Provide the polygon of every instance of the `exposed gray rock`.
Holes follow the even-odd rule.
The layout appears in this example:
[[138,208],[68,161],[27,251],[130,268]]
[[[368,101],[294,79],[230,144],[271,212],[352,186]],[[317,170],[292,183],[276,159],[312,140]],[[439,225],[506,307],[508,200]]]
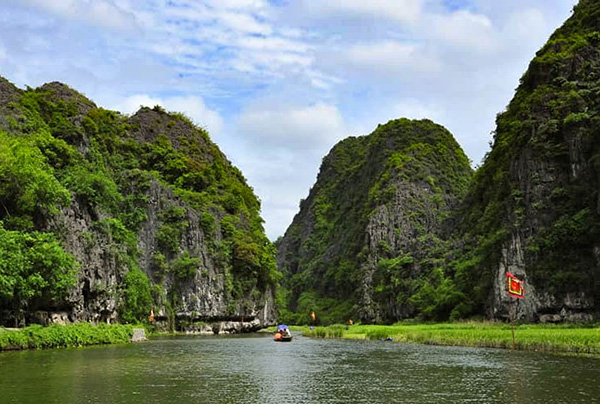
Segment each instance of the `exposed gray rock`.
[[[74,255],[81,265],[79,278],[66,303],[70,308],[69,314],[57,316],[52,312],[49,319],[40,322],[59,323],[83,321],[113,323],[118,321],[119,296],[118,288],[129,268],[126,263],[119,260],[119,252],[125,247],[118,244],[98,225],[88,210],[74,200],[71,205],[51,220],[50,228],[63,236],[66,250]],[[161,224],[158,214],[170,205],[185,208],[186,214],[183,219],[189,223],[180,241],[180,251],[190,251],[201,259],[201,266],[197,268],[195,276],[185,282],[179,282],[170,274],[163,274],[163,286],[165,290],[177,288],[181,303],[176,307],[175,316],[180,319],[196,319],[207,320],[242,316],[240,311],[231,315],[227,303],[223,269],[216,266],[209,251],[197,212],[185,205],[167,188],[152,180],[146,192],[149,201],[146,212],[147,218],[142,224],[138,233],[139,267],[153,280],[158,276],[152,265],[152,255],[159,250],[156,234]],[[256,320],[262,326],[273,325],[275,317],[275,312],[273,291],[268,290],[260,300],[249,300],[245,303],[243,315]],[[154,308],[157,317],[161,322],[168,316],[165,305]],[[255,329],[245,325],[244,330]]]
[[14,130],[13,125],[19,121],[20,111],[16,110],[11,105],[21,99],[22,91],[7,80],[0,76],[0,129],[7,131]]
[[52,312],[54,313],[49,313],[49,323],[53,324],[66,325],[71,323],[72,322],[69,317],[69,313],[65,312]]
[[88,321],[94,323],[102,322],[109,323],[116,321],[117,317],[118,299],[117,287],[122,280],[128,268],[118,261],[118,252],[122,247],[115,243],[110,236],[94,223],[96,222],[88,210],[77,202],[73,201],[70,206],[53,218],[49,225],[50,229],[63,236],[63,243],[67,251],[74,255],[77,260],[81,265],[76,285],[71,291],[67,301],[71,311],[69,317],[70,321]]
[[[369,136],[350,137],[341,141],[324,157],[317,180],[306,200],[301,201],[300,210],[278,246],[278,265],[289,281],[291,292],[290,311],[297,311],[303,292],[311,301],[323,298],[322,304],[335,313],[327,321],[347,321],[343,316],[358,316],[362,322],[393,322],[415,315],[415,308],[408,300],[417,288],[408,285],[428,276],[433,269],[431,264],[424,270],[421,263],[427,254],[445,238],[445,221],[466,187],[472,171],[464,154],[449,132],[442,127],[428,120],[414,121],[399,119],[380,126]],[[381,267],[396,257],[405,257],[411,263],[403,264],[401,279],[389,279],[395,276]],[[330,302],[340,305],[336,311]]]
[[146,341],[147,339],[145,331],[145,329],[141,328],[134,328],[133,330],[133,334],[131,338],[131,342],[137,342]]
[[[123,308],[127,273],[138,268],[149,277],[154,305],[148,305],[148,315],[153,309],[158,326],[173,328],[196,322],[219,323],[220,332],[245,331],[272,324],[275,318],[273,281],[268,274],[255,282],[252,272],[241,265],[237,267],[232,254],[233,233],[247,236],[243,242],[249,245],[257,241],[261,252],[266,251],[267,237],[255,237],[260,231],[259,204],[239,170],[232,166],[207,133],[180,114],[168,113],[160,108],[141,108],[132,118],[100,109],[91,101],[65,84],[52,81],[36,89],[20,90],[0,76],[0,129],[15,135],[42,128],[61,141],[41,151],[51,156],[61,155],[51,162],[60,181],[67,174],[61,169],[87,166],[90,161],[103,160],[95,169],[107,169],[100,181],[107,181],[110,202],[105,205],[93,196],[95,190],[80,191],[68,184],[73,194],[70,204],[57,213],[43,210],[35,217],[34,230],[54,233],[68,253],[72,254],[80,265],[77,279],[68,296],[59,301],[49,294],[37,297],[25,314],[27,322],[46,324],[86,321],[93,323],[112,323],[120,321],[119,311]],[[158,148],[155,142],[165,142],[170,153],[185,161],[174,178],[181,178],[190,172],[204,179],[184,185],[173,185],[177,181],[161,171],[164,157],[147,157]],[[161,228],[169,221],[183,225],[180,233],[164,235],[162,245],[159,239]],[[0,313],[0,322],[14,324],[21,313],[12,313],[3,307]],[[188,268],[178,275],[175,264],[182,258],[190,260],[197,268]],[[200,203],[175,195],[173,188],[194,192]],[[235,222],[226,236],[221,226],[221,221],[226,215]],[[183,213],[182,217],[166,219],[164,213],[170,209]],[[63,150],[61,140],[74,147],[82,154]],[[249,320],[241,326],[226,325],[244,317]],[[137,159],[127,156],[132,150],[144,154]],[[32,97],[27,104],[18,103],[24,95]],[[121,157],[113,147],[128,149]],[[161,267],[156,262],[159,254],[166,264]],[[111,153],[119,163],[105,161]],[[179,245],[166,248],[164,239]],[[93,181],[89,188],[104,188]],[[230,205],[225,206],[224,197],[231,197]],[[132,207],[127,197],[133,197]],[[128,221],[129,214],[137,217]],[[90,157],[90,150],[98,153]]]

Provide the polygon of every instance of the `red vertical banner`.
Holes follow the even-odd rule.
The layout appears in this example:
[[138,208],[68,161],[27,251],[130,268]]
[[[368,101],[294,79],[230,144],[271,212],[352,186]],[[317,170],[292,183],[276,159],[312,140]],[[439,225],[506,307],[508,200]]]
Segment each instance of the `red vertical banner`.
[[508,294],[513,297],[521,299],[524,297],[523,281],[520,280],[510,272],[506,273],[507,278]]

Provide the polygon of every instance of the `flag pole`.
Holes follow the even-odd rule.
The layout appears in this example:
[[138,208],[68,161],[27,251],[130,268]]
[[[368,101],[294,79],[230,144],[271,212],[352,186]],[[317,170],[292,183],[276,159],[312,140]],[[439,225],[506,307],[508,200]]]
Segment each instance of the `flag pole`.
[[515,350],[516,348],[515,333],[514,318],[516,314],[516,302],[513,302],[513,309],[511,312],[510,316],[511,320],[512,336],[512,349]]
[[[506,275],[508,282],[508,287],[507,291],[510,299],[511,296],[516,299],[522,299],[524,295],[523,281],[519,279],[511,273],[507,271]],[[508,310],[511,323],[512,339],[512,349],[515,350],[516,346],[515,332],[514,319],[516,317],[517,305],[518,301],[512,304],[512,311],[510,305]]]

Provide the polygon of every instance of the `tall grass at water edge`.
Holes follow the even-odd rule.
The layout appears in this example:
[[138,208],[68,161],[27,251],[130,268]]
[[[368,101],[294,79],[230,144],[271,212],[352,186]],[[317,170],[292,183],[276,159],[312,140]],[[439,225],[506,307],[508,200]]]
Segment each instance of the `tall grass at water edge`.
[[302,334],[305,336],[317,338],[343,338],[344,336],[345,326],[339,325],[333,325],[326,327],[316,327],[312,329],[303,330]]
[[94,325],[87,323],[77,323],[69,325],[53,325],[45,327],[40,325],[34,325],[16,330],[9,330],[0,328],[0,351],[9,350],[31,349],[65,347],[76,347],[90,345],[125,343],[129,342],[133,332],[133,326],[129,325],[110,325],[104,324]]
[[[347,327],[340,325],[325,327],[318,327],[313,330],[304,331],[303,335],[311,337],[326,338],[366,339],[377,340],[390,338],[397,342],[443,345],[503,348],[512,348],[512,334],[511,325],[495,323],[454,323],[432,324],[400,324],[390,326],[358,325]],[[584,354],[600,356],[600,327],[596,325],[570,325],[515,325],[515,348],[521,350],[545,351]]]

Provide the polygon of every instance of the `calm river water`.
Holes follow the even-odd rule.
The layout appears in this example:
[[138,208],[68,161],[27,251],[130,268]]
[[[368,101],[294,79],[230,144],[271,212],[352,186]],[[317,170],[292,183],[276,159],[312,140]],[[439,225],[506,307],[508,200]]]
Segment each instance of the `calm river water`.
[[274,343],[268,334],[232,337],[204,337],[159,339],[131,345],[0,353],[0,403],[70,404],[97,403],[115,404],[130,403],[224,404],[365,403],[512,403],[535,404],[593,403],[600,402],[600,360],[498,350],[395,344],[391,342],[319,340],[297,337],[292,343]]

